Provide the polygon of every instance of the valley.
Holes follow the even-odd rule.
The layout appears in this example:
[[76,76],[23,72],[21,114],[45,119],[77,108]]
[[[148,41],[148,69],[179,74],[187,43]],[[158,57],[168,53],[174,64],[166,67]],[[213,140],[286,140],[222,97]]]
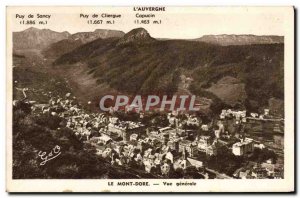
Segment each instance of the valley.
[[[229,178],[238,177],[235,173],[245,169],[255,172],[260,171],[260,166],[270,160],[272,165],[278,169],[263,176],[263,178],[283,178],[282,152],[283,148],[283,127],[281,122],[283,117],[283,43],[273,42],[255,43],[239,45],[224,45],[202,41],[157,39],[152,37],[145,28],[136,28],[125,34],[119,31],[107,30],[70,34],[66,32],[59,33],[48,30],[31,29],[16,33],[13,57],[14,99],[14,145],[17,152],[15,160],[18,164],[15,169],[14,178],[22,178],[22,162],[33,174],[28,173],[29,177],[70,178],[78,177],[87,178]],[[161,112],[125,112],[121,111],[99,112],[99,99],[104,95],[118,95],[130,96],[141,95],[145,96],[154,95],[196,95],[196,102],[201,111],[195,113]],[[40,173],[36,175],[35,164],[29,164],[22,155],[22,149],[27,142],[26,153],[32,154],[37,149],[48,150],[43,143],[32,138],[33,134],[50,143],[51,149],[58,142],[67,152],[63,155],[66,160],[51,161],[57,169],[53,170],[38,168]],[[21,35],[26,39],[29,30],[36,37],[36,41],[32,39],[32,35],[28,36],[29,43],[20,41]],[[57,34],[62,34],[59,41],[55,39]],[[261,176],[247,175],[248,179]]]

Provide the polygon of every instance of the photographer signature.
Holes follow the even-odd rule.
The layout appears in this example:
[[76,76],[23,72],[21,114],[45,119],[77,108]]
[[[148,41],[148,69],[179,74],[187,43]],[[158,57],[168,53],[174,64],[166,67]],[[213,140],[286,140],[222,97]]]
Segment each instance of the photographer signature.
[[60,146],[56,145],[51,151],[51,152],[47,154],[47,152],[39,151],[38,156],[39,156],[41,160],[44,160],[39,164],[42,166],[44,165],[49,161],[55,158],[61,154],[61,153],[60,149],[61,150]]

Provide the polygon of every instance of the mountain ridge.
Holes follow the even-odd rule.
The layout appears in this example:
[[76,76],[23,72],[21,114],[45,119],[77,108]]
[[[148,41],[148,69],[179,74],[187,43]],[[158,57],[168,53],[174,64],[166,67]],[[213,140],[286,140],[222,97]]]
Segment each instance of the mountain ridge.
[[[47,50],[46,48],[50,49],[52,43],[56,47],[58,47],[53,50],[57,50],[57,48],[63,48],[67,49],[68,45],[64,47],[65,46],[57,46],[60,44],[55,44],[56,43],[66,39],[70,39],[61,43],[65,44],[69,44],[71,49],[75,48],[83,44],[90,42],[99,38],[104,38],[102,39],[113,37],[122,37],[125,33],[121,31],[117,30],[103,29],[96,29],[91,32],[79,32],[71,34],[67,31],[59,32],[48,29],[41,29],[33,27],[28,28],[22,31],[13,32],[13,47],[15,50],[34,49],[43,50]],[[68,52],[67,50],[63,50],[62,54]],[[77,41],[79,38],[80,42]]]
[[52,43],[68,38],[70,35],[70,33],[66,31],[62,32],[59,32],[53,31],[49,29],[40,29],[32,27],[31,27],[27,29],[26,30],[17,32],[13,32],[13,46],[14,50],[25,49],[42,49],[46,47]]
[[[70,44],[70,47],[72,50],[80,46],[80,43],[73,40],[81,40],[81,45],[90,42],[99,38],[104,39],[114,37],[122,38],[117,45],[122,45],[130,43],[134,41],[136,44],[149,42],[153,42],[159,40],[175,40],[173,39],[163,39],[155,38],[151,37],[147,30],[143,28],[136,28],[132,30],[125,34],[123,31],[107,29],[95,29],[94,31],[86,32],[79,32],[71,34],[67,31],[59,32],[48,29],[41,29],[33,27],[28,28],[22,31],[13,32],[13,45],[14,49],[36,49],[45,50],[45,48],[51,48],[51,44],[58,42],[65,39],[71,39],[63,42]],[[194,39],[179,39],[181,40],[185,40],[205,42],[207,43],[225,46],[232,45],[241,45],[264,44],[284,43],[284,36],[268,35],[262,35],[242,34],[238,35],[234,34],[217,34],[215,35],[203,35],[202,37]],[[68,50],[63,50],[59,55],[68,52]],[[74,45],[69,43],[75,43]]]
[[[266,107],[270,98],[283,99],[283,67],[283,57],[284,43],[247,44],[229,45],[222,45],[203,41],[171,39],[165,40],[155,39],[144,28],[138,28],[130,31],[120,37],[98,38],[84,44],[81,39],[63,39],[50,45],[52,50],[43,50],[44,56],[49,57],[53,60],[53,69],[70,76],[75,80],[82,79],[95,82],[85,88],[85,90],[92,90],[96,87],[106,87],[121,93],[132,95],[137,94],[163,94],[172,95],[177,94],[181,75],[185,75],[193,80],[186,90],[181,91],[194,94],[198,96],[213,99],[217,105],[212,108],[217,109],[225,106],[217,104],[225,103],[233,106],[247,106],[251,109]],[[238,83],[227,82],[223,85],[222,80],[229,77],[235,78]],[[89,96],[101,94],[101,88],[93,94],[89,92]],[[76,72],[78,66],[80,66],[80,72]],[[84,81],[77,81],[79,86]],[[223,94],[217,94],[221,89]],[[235,91],[241,88],[241,92]],[[86,75],[86,77],[78,75]]]
[[203,35],[202,37],[195,39],[191,39],[194,41],[198,41],[221,45],[223,46],[234,45],[242,45],[261,44],[267,44],[284,43],[284,38],[283,36],[269,35],[262,35],[242,34],[237,35],[235,34],[219,34],[217,35]]
[[121,31],[105,29],[97,29],[91,32],[79,32],[71,35],[66,39],[61,40],[57,42],[50,44],[47,48],[43,50],[43,54],[48,58],[54,58],[60,56],[73,50],[80,46],[98,39],[103,39],[112,38],[116,37],[117,38],[121,37],[125,35],[125,33]]
[[97,39],[99,38],[106,39],[104,38],[117,37],[121,37],[125,35],[126,34],[122,31],[106,29],[95,29],[94,31],[88,32],[81,32],[75,33],[70,36],[70,38],[75,40],[77,39],[81,39],[83,43],[83,44]]
[[[54,65],[70,65],[79,63],[87,65],[86,72],[90,74],[96,79],[98,84],[105,83],[114,89],[127,94],[164,94],[171,95],[176,93],[178,89],[179,77],[182,74],[189,76],[194,80],[188,89],[194,94],[199,96],[212,98],[216,101],[220,100],[224,102],[222,98],[219,98],[213,93],[221,87],[214,86],[218,81],[224,77],[230,76],[236,78],[240,83],[240,85],[229,83],[232,88],[228,89],[229,92],[222,93],[219,97],[234,99],[231,106],[240,105],[247,105],[251,108],[258,108],[267,104],[270,97],[283,98],[283,44],[279,43],[269,44],[233,45],[225,46],[207,43],[207,42],[184,40],[158,40],[154,39],[143,30],[139,31],[131,31],[120,38],[98,39],[77,48],[71,52],[63,55],[54,61]],[[141,38],[135,38],[136,32],[140,35],[140,32],[144,32]],[[243,92],[237,93],[235,90],[239,87],[243,87]],[[239,94],[234,97],[229,97],[228,94]],[[244,97],[237,97],[240,93]],[[271,77],[267,80],[265,76]]]

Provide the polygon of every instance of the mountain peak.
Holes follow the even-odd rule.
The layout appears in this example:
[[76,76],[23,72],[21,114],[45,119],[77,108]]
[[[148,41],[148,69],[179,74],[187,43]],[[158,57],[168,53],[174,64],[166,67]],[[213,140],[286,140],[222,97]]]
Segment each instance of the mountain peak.
[[143,28],[138,28],[134,29],[125,34],[119,41],[118,44],[119,45],[130,43],[136,43],[140,44],[143,43],[147,43],[155,41],[155,39],[151,37],[147,30]]
[[133,29],[126,34],[127,35],[133,35],[144,36],[145,37],[146,36],[151,37],[147,30],[143,28],[136,28],[134,29]]
[[29,27],[31,28],[28,28],[24,30],[19,32],[20,33],[49,33],[58,34],[62,34],[68,36],[71,34],[68,31],[58,32],[48,29],[41,29],[33,27]]
[[43,49],[55,42],[65,39],[66,39],[71,35],[67,32],[56,32],[49,29],[40,29],[33,27],[28,28],[22,31],[16,32],[13,33],[13,45],[14,49]]
[[24,32],[31,32],[35,31],[39,31],[42,30],[34,27],[30,27],[30,28],[24,30]]

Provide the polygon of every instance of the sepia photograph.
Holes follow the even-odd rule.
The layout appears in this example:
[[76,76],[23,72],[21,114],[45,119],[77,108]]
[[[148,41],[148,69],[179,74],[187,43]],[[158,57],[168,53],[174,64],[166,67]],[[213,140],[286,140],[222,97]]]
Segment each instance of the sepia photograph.
[[[175,7],[153,6],[111,7],[69,7],[70,12],[64,13],[65,7],[13,7],[7,7],[7,184],[9,192],[203,192],[290,192],[294,190],[294,38],[294,7]],[[43,188],[35,188],[35,182],[46,182]]]

